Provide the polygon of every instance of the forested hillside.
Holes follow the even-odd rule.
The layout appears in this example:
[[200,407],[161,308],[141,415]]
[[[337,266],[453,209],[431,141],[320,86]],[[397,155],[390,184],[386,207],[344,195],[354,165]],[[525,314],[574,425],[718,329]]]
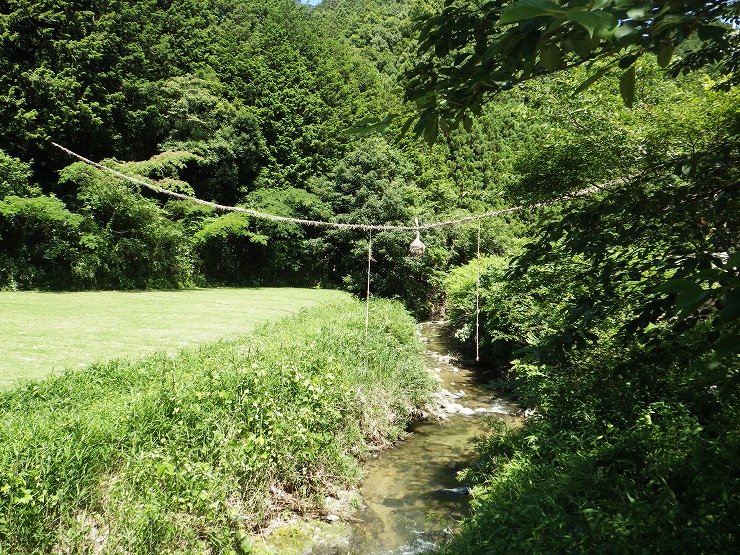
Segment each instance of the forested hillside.
[[[548,122],[538,117],[528,121],[519,116],[522,94],[514,94],[487,108],[469,129],[451,133],[429,149],[413,136],[359,136],[345,131],[364,119],[405,109],[399,75],[414,64],[413,20],[435,8],[432,1],[342,1],[311,8],[290,0],[267,2],[79,2],[11,2],[3,9],[0,66],[0,156],[4,199],[0,205],[0,286],[5,289],[72,289],[181,287],[194,285],[321,284],[363,291],[366,233],[320,231],[220,214],[199,206],[132,189],[129,184],[78,164],[51,145],[52,140],[92,159],[156,181],[165,188],[224,204],[239,205],[285,216],[366,223],[411,224],[416,216],[424,223],[506,205],[505,186],[516,182],[516,160],[528,158],[527,147],[548,134]],[[403,256],[413,233],[382,233],[375,237],[375,294],[401,297],[421,316],[441,301],[440,279],[448,267],[469,260],[475,253],[475,226],[445,228],[426,235],[427,256],[420,261]],[[498,220],[483,222],[483,251],[502,254],[516,244],[522,228]]]
[[[282,215],[327,220],[411,224],[416,215],[424,222],[500,204],[499,169],[509,170],[511,152],[533,132],[503,107],[468,133],[459,133],[429,151],[411,136],[398,144],[384,137],[361,137],[343,132],[365,118],[400,110],[403,101],[397,77],[413,55],[412,18],[432,9],[429,2],[336,2],[313,9],[291,0],[243,2],[8,2],[2,10],[0,32],[0,152],[4,201],[0,205],[0,285],[6,289],[50,288],[57,289],[178,287],[194,285],[331,284],[359,292],[362,288],[366,235],[346,232],[325,232],[228,215],[132,189],[131,185],[74,162],[51,145],[52,140],[92,159],[159,182],[163,187],[220,203],[244,206]],[[470,259],[472,230],[451,229],[428,236],[429,256],[420,261],[403,257],[412,234],[387,233],[376,236],[376,294],[403,298],[422,315],[439,299],[440,277],[447,265]],[[492,221],[483,230],[491,250],[501,253],[513,239]],[[505,118],[505,130],[493,122]]]
[[[439,221],[517,205],[525,208],[510,215],[422,232],[427,251],[421,259],[407,256],[413,232],[373,233],[373,295],[400,298],[420,317],[444,305],[454,333],[472,353],[476,331],[476,292],[480,295],[480,355],[535,414],[520,430],[499,430],[481,444],[482,464],[466,476],[475,483],[475,515],[449,549],[451,553],[733,552],[740,540],[740,260],[737,249],[740,238],[740,4],[735,1],[508,0],[326,0],[314,8],[292,0],[7,1],[0,12],[0,289],[170,288],[197,285],[316,284],[365,292],[368,233],[257,220],[152,193],[66,157],[51,141],[124,172],[199,198],[285,216],[353,223],[407,225]],[[549,202],[594,185],[591,195]]]

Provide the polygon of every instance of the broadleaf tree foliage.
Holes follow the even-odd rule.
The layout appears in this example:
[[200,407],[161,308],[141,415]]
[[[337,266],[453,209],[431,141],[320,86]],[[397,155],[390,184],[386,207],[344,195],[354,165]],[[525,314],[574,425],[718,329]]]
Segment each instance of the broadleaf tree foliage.
[[[510,89],[520,83],[548,74],[586,64],[591,73],[574,91],[580,91],[611,71],[620,73],[620,89],[624,102],[631,106],[635,100],[635,62],[644,55],[654,54],[659,65],[676,75],[714,63],[721,79],[716,86],[726,89],[740,82],[740,37],[731,25],[740,23],[740,2],[719,0],[632,1],[628,0],[580,0],[557,2],[546,0],[494,0],[482,3],[453,0],[446,0],[442,12],[422,19],[418,25],[419,35],[418,61],[407,73],[406,98],[415,103],[421,115],[415,127],[431,142],[443,128],[462,122],[470,126],[470,114],[477,114],[486,95]],[[676,50],[685,46],[686,50],[672,63]],[[694,35],[699,41],[686,43]]]
[[[740,319],[737,300],[740,283],[738,260],[740,192],[740,114],[738,98],[738,2],[558,2],[525,0],[481,3],[451,1],[419,22],[419,60],[407,73],[406,98],[416,103],[416,115],[406,121],[430,142],[445,140],[459,124],[471,129],[477,114],[515,93],[526,96],[522,113],[549,110],[553,126],[516,164],[520,178],[505,188],[527,203],[620,177],[617,183],[585,200],[545,209],[529,241],[513,261],[497,257],[485,261],[481,292],[484,354],[510,370],[511,385],[539,414],[518,431],[500,430],[481,443],[482,465],[465,473],[479,485],[474,516],[448,548],[448,553],[615,552],[671,553],[682,550],[730,553],[738,542],[740,427]],[[450,315],[461,339],[471,340],[474,263],[449,274]]]

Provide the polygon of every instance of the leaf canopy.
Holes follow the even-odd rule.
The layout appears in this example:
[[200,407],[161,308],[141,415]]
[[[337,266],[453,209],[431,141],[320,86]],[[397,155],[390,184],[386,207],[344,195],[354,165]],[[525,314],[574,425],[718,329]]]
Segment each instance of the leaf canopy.
[[[556,2],[548,0],[492,0],[483,4],[450,0],[441,12],[424,16],[418,20],[419,46],[417,63],[406,72],[405,98],[415,104],[419,115],[416,131],[429,142],[436,140],[442,121],[461,122],[467,113],[477,111],[487,94],[500,92],[537,77],[585,64],[594,72],[577,90],[590,86],[614,68],[615,63],[623,70],[620,89],[625,104],[631,107],[635,100],[636,75],[632,65],[645,54],[655,55],[659,65],[675,76],[714,63],[723,77],[716,86],[725,89],[740,82],[740,34],[732,28],[740,22],[740,2],[736,0],[637,1],[623,0],[567,0]],[[673,62],[675,49],[684,47],[682,59]],[[688,39],[695,36],[697,40],[689,44]]]

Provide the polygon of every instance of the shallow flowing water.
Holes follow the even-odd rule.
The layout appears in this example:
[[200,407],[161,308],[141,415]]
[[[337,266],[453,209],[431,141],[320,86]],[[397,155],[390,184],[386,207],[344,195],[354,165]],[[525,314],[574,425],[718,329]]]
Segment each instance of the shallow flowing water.
[[316,555],[411,555],[425,552],[439,543],[469,511],[469,498],[466,487],[456,479],[458,471],[474,462],[475,454],[471,439],[485,434],[490,427],[485,420],[492,418],[514,422],[517,408],[513,403],[497,397],[493,390],[481,388],[481,381],[476,371],[454,360],[450,355],[451,346],[440,323],[424,323],[422,327],[423,338],[427,345],[426,364],[438,376],[445,392],[439,403],[452,412],[445,421],[416,423],[411,429],[412,435],[395,447],[366,462],[364,466],[366,477],[360,491],[365,507],[355,515],[358,521],[352,525],[349,541],[341,546],[314,545],[309,553]]

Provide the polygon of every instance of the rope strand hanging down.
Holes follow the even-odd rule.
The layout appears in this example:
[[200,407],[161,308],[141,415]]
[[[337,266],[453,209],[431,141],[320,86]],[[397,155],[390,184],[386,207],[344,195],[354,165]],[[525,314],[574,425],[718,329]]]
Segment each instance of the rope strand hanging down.
[[52,145],[69,155],[93,167],[161,194],[182,200],[186,200],[221,211],[243,213],[256,218],[301,225],[369,231],[417,231],[475,222],[484,219],[490,218],[523,210],[530,210],[567,200],[589,195],[597,192],[621,182],[626,182],[636,177],[636,174],[621,178],[617,178],[601,184],[588,187],[550,200],[529,205],[520,205],[508,208],[496,210],[462,218],[412,226],[396,225],[381,225],[333,222],[279,216],[241,207],[224,205],[207,201],[191,196],[169,190],[140,178],[130,176],[84,157],[63,146],[51,141]]
[[366,306],[365,334],[368,337],[369,321],[369,310],[370,292],[371,272],[372,250],[372,231],[369,231],[368,242],[368,256],[367,277]]
[[476,362],[480,362],[479,349],[480,340],[479,337],[479,325],[480,309],[479,305],[480,293],[480,278],[481,274],[480,269],[481,254],[480,250],[481,232],[481,224],[479,219],[477,229],[477,251],[476,274],[476,331],[475,335],[476,353]]

